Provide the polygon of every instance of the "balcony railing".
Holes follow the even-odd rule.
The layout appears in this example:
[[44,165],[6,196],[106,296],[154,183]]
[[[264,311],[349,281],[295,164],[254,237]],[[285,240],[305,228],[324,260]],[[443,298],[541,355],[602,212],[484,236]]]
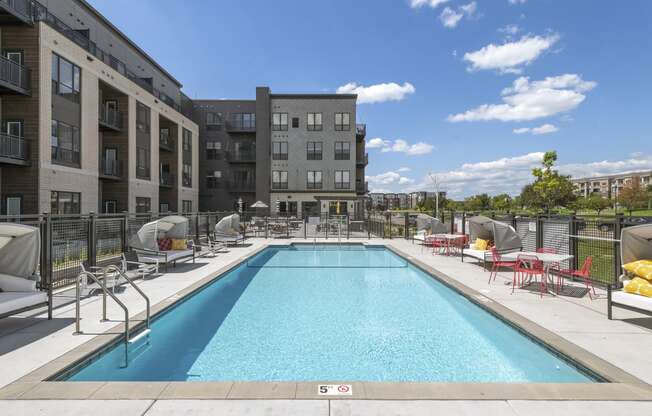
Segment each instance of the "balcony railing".
[[252,163],[256,161],[256,152],[252,150],[247,150],[245,151],[230,151],[226,153],[227,161],[235,163]]
[[0,84],[7,89],[20,93],[26,94],[30,94],[31,90],[31,70],[3,56],[0,56]]
[[367,166],[368,164],[368,153],[363,154],[365,155],[357,155],[356,160],[357,165],[363,166]]
[[227,182],[227,189],[231,192],[255,192],[255,182],[247,181],[232,181]]
[[175,178],[174,174],[171,173],[166,171],[161,171],[160,174],[159,181],[159,185],[162,186],[169,187],[173,187],[175,183]]
[[173,152],[175,149],[175,141],[168,135],[169,136],[164,135],[160,135],[159,138],[159,148],[168,151]]
[[103,158],[100,162],[100,176],[106,178],[121,179],[123,176],[123,161],[115,159]]
[[230,132],[255,132],[256,130],[255,122],[244,122],[240,120],[235,120],[231,119],[226,121],[226,130]]
[[368,193],[368,182],[356,182],[356,193],[360,194],[364,194]]
[[17,18],[21,21],[25,23],[33,23],[33,0],[0,0],[0,9],[4,10],[11,15]]
[[102,108],[99,112],[99,122],[101,126],[117,131],[121,131],[123,123],[122,113],[114,108]]
[[356,124],[356,136],[359,138],[364,138],[366,135],[366,124]]
[[5,133],[0,133],[0,157],[4,158],[13,159],[20,161],[27,161],[29,156],[28,142],[24,138],[15,136]]
[[151,178],[150,167],[148,166],[138,166],[137,164],[136,169],[136,177],[140,179],[149,179]]
[[80,165],[80,152],[55,146],[51,146],[51,158],[52,162],[56,164],[60,164],[78,166]]

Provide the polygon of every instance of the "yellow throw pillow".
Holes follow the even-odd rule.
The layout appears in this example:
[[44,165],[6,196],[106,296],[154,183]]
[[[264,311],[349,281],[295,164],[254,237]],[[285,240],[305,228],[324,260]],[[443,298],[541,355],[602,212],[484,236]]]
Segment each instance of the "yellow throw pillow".
[[623,268],[634,275],[648,280],[652,280],[652,260],[639,260],[637,261],[631,262],[624,265],[623,264]]
[[173,239],[172,241],[172,245],[171,249],[174,250],[185,250],[187,247],[186,240],[184,239]]
[[474,248],[474,249],[483,251],[487,249],[488,243],[488,242],[489,241],[478,238],[475,243]]
[[652,297],[652,284],[648,280],[638,277],[637,277],[632,280],[624,287],[624,291],[628,293],[636,294],[641,295],[647,297]]

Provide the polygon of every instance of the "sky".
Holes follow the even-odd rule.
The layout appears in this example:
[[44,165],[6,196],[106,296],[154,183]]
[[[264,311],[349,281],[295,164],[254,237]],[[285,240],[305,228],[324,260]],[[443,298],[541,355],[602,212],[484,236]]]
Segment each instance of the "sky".
[[589,176],[652,168],[652,108],[650,104],[652,56],[652,1],[538,0],[219,0],[93,0],[89,2],[184,84],[184,92],[192,98],[254,98],[256,86],[269,86],[275,93],[358,93],[358,123],[366,123],[369,160],[366,173],[371,192],[405,192],[434,189],[431,175],[452,198],[461,198],[481,192],[518,194],[522,186],[532,180],[531,169],[540,163],[545,151],[556,150],[560,172],[575,176]]

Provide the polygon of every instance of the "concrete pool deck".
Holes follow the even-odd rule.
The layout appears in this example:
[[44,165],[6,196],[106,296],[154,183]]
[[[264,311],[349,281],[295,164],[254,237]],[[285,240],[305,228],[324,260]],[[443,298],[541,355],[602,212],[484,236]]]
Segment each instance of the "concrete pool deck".
[[[505,282],[511,281],[510,273],[500,273],[495,283],[487,284],[488,274],[475,264],[462,263],[458,257],[435,256],[406,240],[360,240],[367,243],[386,245],[428,271],[434,269],[441,280],[466,294],[470,299],[499,314],[537,336],[541,340],[616,382],[601,384],[534,384],[394,383],[353,383],[353,396],[341,396],[350,406],[331,405],[330,397],[317,395],[317,382],[305,383],[92,383],[43,381],[121,335],[120,311],[109,298],[108,322],[101,322],[101,297],[84,299],[82,309],[84,335],[74,335],[74,303],[55,309],[55,319],[48,321],[41,318],[11,318],[0,321],[0,387],[0,399],[20,399],[1,403],[0,408],[33,405],[38,407],[41,400],[125,400],[148,403],[147,414],[164,414],[169,405],[157,405],[163,401],[225,399],[229,401],[275,399],[272,409],[288,399],[295,399],[296,403],[279,414],[291,414],[293,406],[314,406],[314,413],[323,415],[319,402],[328,403],[329,414],[372,414],[374,400],[399,400],[417,414],[435,409],[436,400],[470,400],[496,404],[497,409],[507,404],[511,414],[518,414],[510,403],[531,400],[589,400],[596,405],[602,400],[621,400],[642,401],[652,399],[652,361],[647,353],[652,345],[652,331],[639,324],[650,324],[650,318],[638,319],[635,313],[616,310],[616,317],[634,319],[629,322],[607,320],[604,294],[597,300],[547,296],[543,298],[526,290],[519,290],[513,295]],[[267,245],[287,244],[306,240],[274,240],[250,239],[249,246],[235,248],[215,258],[199,258],[196,265],[181,265],[163,276],[137,283],[151,297],[153,314],[164,309]],[[128,305],[135,322],[143,319],[144,301],[128,286],[119,296]],[[635,401],[631,406],[652,405]],[[422,400],[434,401],[428,405],[419,405]],[[593,406],[576,407],[584,412]],[[297,414],[314,414],[306,412],[297,408]],[[363,399],[360,404],[352,399]],[[203,414],[198,403],[198,414]]]

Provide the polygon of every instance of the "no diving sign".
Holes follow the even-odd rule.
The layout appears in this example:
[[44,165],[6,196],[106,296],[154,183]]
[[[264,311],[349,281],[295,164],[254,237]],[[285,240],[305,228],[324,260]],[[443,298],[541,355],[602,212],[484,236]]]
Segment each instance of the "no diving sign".
[[318,385],[318,395],[342,396],[348,396],[352,395],[352,386],[349,384],[342,384],[338,385]]

